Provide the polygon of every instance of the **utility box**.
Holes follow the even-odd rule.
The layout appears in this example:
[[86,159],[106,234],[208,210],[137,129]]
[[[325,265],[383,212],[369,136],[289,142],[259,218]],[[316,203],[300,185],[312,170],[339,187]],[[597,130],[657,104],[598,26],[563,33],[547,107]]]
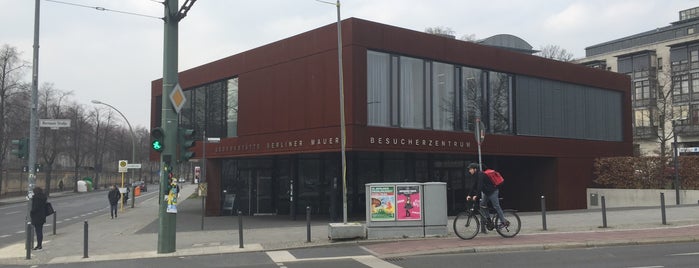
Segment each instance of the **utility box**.
[[399,183],[374,183],[366,184],[366,220],[367,238],[401,238],[435,236],[447,236],[447,228],[446,183],[440,182],[419,183],[403,182]]

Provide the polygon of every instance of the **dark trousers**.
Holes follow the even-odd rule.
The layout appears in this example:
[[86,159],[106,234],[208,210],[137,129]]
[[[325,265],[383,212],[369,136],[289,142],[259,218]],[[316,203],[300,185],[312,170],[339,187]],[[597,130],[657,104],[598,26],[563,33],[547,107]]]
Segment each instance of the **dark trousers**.
[[116,217],[117,215],[117,204],[110,204],[110,212],[112,217]]
[[36,235],[37,243],[37,247],[41,247],[42,246],[43,236],[43,224],[39,225],[36,225],[34,226]]

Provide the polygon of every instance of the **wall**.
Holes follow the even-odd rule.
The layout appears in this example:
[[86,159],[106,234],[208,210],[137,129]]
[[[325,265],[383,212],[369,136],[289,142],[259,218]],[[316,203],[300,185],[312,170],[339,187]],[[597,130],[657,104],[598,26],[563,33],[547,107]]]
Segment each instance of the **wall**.
[[[665,203],[666,206],[676,204],[675,189],[611,189],[587,188],[587,208],[601,208],[601,196],[605,197],[605,208],[622,207],[655,206],[661,206],[660,193],[664,193]],[[680,190],[680,204],[697,204],[699,201],[699,190]],[[596,206],[591,205],[596,199]],[[596,193],[596,198],[591,195]]]

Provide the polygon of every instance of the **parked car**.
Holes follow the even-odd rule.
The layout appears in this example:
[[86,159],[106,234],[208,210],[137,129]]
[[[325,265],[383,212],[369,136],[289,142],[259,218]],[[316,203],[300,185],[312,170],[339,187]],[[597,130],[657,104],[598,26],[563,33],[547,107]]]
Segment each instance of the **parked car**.
[[140,187],[140,191],[143,192],[147,192],[147,184],[143,181],[138,181],[136,182],[135,182],[131,185],[135,188],[136,187]]

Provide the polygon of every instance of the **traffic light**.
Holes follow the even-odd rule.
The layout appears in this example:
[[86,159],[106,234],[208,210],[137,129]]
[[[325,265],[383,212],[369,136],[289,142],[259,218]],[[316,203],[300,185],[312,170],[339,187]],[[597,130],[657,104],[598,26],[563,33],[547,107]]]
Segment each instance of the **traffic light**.
[[189,148],[193,147],[195,143],[194,136],[194,129],[178,128],[178,133],[179,155],[179,160],[182,162],[186,162],[196,154],[193,152],[189,151]]
[[22,138],[22,139],[14,140],[11,141],[12,145],[16,145],[16,148],[11,150],[11,153],[21,159],[28,157],[29,138]]
[[164,140],[165,134],[163,129],[159,127],[157,127],[151,130],[151,136],[153,139],[151,144],[151,148],[157,152],[162,152],[164,148]]

